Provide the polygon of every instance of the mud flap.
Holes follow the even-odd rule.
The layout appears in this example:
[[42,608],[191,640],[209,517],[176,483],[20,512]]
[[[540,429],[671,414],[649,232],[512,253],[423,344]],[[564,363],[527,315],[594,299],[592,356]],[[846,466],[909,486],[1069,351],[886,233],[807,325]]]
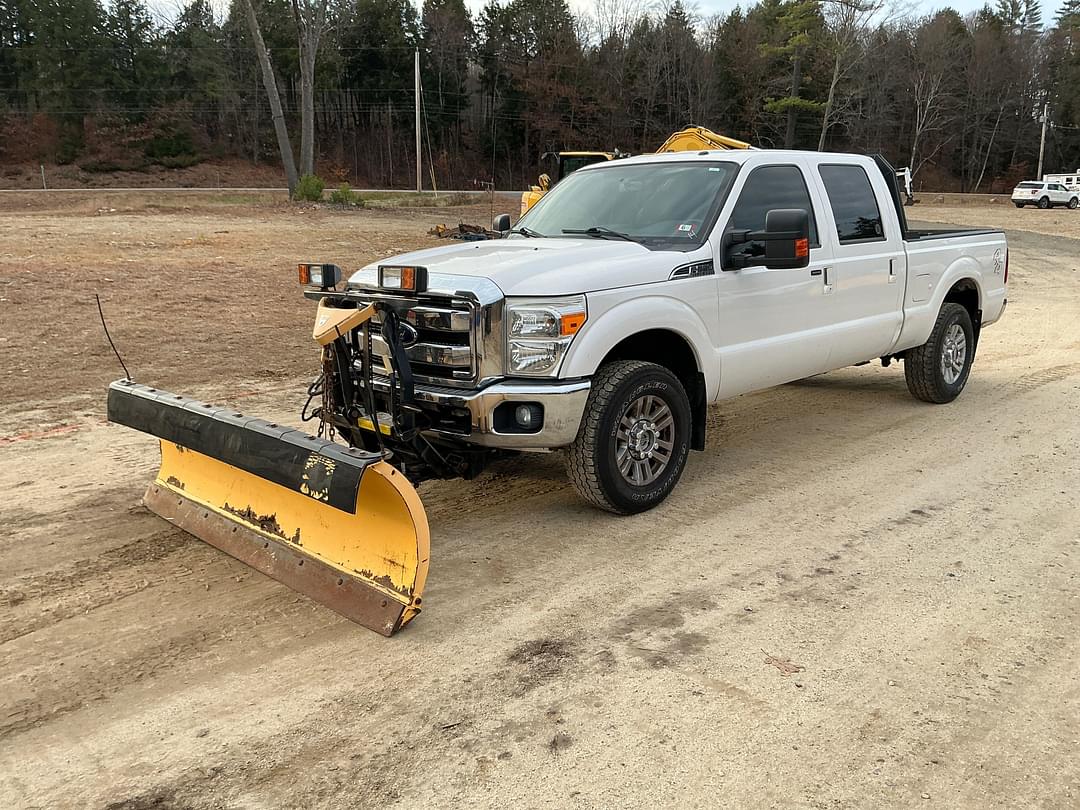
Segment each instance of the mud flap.
[[419,613],[429,558],[429,531],[425,511],[412,485],[377,453],[345,447],[272,423],[124,380],[109,386],[108,419],[161,438],[161,468],[143,499],[148,508],[191,534],[366,627],[390,637]]

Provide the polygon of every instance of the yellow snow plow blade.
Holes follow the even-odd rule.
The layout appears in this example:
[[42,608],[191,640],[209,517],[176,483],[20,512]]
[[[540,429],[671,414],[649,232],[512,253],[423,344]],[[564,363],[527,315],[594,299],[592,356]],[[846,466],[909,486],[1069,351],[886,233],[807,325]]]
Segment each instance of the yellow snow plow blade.
[[374,453],[330,442],[275,424],[124,380],[109,386],[108,419],[161,438],[161,468],[143,499],[149,509],[202,540],[372,630],[389,637],[419,613],[428,566],[429,528],[419,496],[404,476]]

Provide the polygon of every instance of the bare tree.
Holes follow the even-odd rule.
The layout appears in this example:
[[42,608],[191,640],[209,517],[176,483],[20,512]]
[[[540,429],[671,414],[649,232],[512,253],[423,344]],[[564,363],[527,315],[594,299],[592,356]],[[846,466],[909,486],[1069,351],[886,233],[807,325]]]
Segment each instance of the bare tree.
[[302,174],[314,174],[314,126],[315,122],[314,101],[314,79],[316,59],[320,40],[326,25],[327,9],[327,0],[292,0],[292,7],[299,40],[299,62],[301,77],[301,132],[300,169]]
[[288,132],[285,121],[274,72],[255,12],[252,0],[245,0],[249,25],[262,73],[264,83],[272,113],[272,117],[284,168],[290,197],[294,194],[298,181],[297,172]]
[[[826,139],[829,129],[842,116],[844,104],[839,97],[839,85],[859,63],[864,52],[863,41],[870,22],[880,15],[885,6],[885,0],[824,0],[822,7],[826,22],[827,44],[832,56],[832,70],[827,98],[824,109],[817,151],[824,151]],[[877,20],[880,25],[884,20]]]
[[914,105],[914,120],[909,162],[913,176],[952,138],[941,139],[935,149],[924,155],[923,143],[927,136],[943,129],[949,120],[952,107],[956,101],[951,90],[960,66],[960,57],[949,29],[950,22],[940,13],[939,16],[925,24],[919,32],[913,44],[914,54],[914,70],[912,78],[912,94]]

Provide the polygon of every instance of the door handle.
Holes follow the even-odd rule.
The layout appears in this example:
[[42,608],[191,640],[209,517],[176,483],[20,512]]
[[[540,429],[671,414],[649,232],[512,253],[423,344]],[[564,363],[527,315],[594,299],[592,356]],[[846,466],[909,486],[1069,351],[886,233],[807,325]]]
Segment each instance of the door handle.
[[823,277],[823,295],[830,295],[833,291],[833,280],[831,270],[828,266],[821,268],[821,273]]
[[895,259],[891,258],[889,260],[889,270],[888,283],[892,284],[896,283],[897,278],[895,270]]

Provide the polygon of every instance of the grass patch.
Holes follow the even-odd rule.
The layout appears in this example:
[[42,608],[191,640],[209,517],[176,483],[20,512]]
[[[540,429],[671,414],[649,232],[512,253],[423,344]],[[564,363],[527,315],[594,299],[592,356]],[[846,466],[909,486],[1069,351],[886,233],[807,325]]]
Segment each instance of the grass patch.
[[485,195],[430,193],[403,192],[368,192],[358,195],[364,204],[373,208],[418,207],[449,207],[471,205],[479,203],[486,199]]

